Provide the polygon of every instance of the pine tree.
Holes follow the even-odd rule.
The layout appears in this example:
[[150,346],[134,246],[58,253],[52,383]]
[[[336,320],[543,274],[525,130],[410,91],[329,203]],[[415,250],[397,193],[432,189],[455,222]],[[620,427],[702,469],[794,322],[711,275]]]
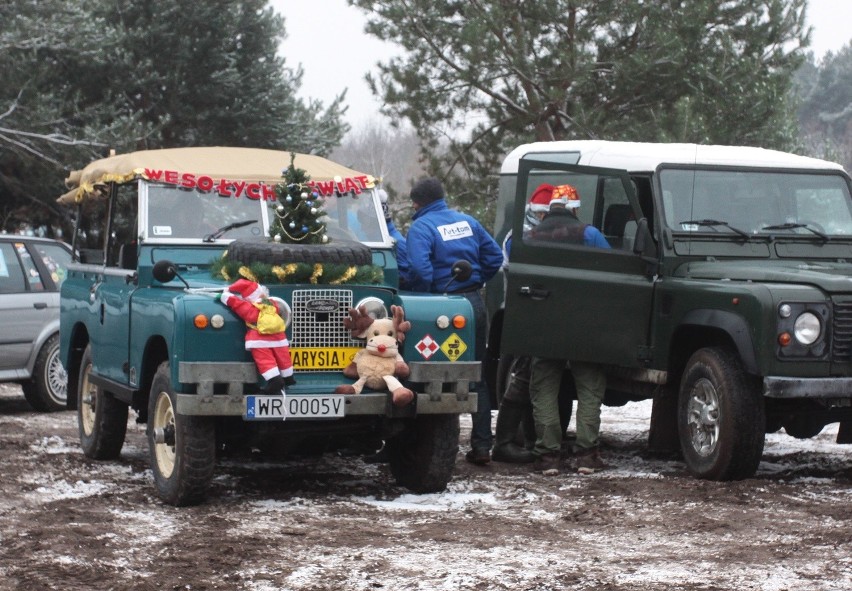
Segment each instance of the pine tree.
[[789,149],[797,147],[796,123],[790,93],[792,74],[802,62],[809,38],[804,19],[806,0],[764,0],[651,2],[639,0],[538,0],[531,2],[496,0],[349,0],[368,14],[367,33],[385,41],[398,43],[404,51],[379,63],[366,79],[383,104],[382,112],[394,121],[408,121],[422,140],[428,171],[443,178],[454,204],[484,220],[492,215],[500,162],[513,147],[528,141],[592,139],[761,145],[768,148]]
[[290,164],[284,172],[284,182],[275,187],[279,202],[273,209],[275,217],[270,226],[270,236],[277,242],[300,244],[321,244],[329,242],[325,225],[318,220],[325,214],[319,194],[309,183],[310,179],[306,171],[295,167],[295,155],[292,155]]

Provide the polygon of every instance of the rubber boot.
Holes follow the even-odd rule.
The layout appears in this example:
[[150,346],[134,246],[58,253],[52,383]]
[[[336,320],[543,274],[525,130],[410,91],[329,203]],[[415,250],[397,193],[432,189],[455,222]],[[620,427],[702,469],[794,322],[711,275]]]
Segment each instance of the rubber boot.
[[527,406],[504,398],[498,413],[495,432],[495,445],[492,452],[492,460],[509,463],[531,463],[535,461],[535,456],[528,450],[516,443],[516,438],[521,424],[528,409]]
[[285,382],[284,378],[279,375],[271,378],[267,383],[263,389],[263,392],[270,394],[283,394],[285,391]]

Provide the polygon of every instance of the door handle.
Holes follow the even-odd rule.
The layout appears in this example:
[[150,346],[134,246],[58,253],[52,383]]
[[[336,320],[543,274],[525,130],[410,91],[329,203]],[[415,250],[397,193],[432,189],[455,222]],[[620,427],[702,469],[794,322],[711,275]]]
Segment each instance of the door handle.
[[32,304],[34,308],[39,310],[46,309],[47,307],[47,303],[43,302],[36,302]]
[[545,289],[534,288],[527,286],[520,287],[519,292],[522,295],[527,296],[534,300],[541,300],[545,299],[550,296],[550,291]]

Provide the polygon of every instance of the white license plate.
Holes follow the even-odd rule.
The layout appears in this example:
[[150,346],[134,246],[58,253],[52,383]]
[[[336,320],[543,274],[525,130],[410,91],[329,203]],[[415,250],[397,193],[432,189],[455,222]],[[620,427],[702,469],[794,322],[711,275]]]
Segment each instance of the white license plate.
[[315,418],[337,418],[345,416],[345,406],[344,397],[339,395],[325,395],[311,396],[287,395],[286,397],[278,395],[250,395],[245,398],[246,406],[244,420],[277,420]]

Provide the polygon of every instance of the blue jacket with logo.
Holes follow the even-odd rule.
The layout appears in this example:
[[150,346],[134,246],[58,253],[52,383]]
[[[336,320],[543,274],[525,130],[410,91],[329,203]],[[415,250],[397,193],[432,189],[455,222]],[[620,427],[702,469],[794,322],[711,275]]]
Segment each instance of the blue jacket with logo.
[[[424,206],[415,212],[407,237],[407,250],[409,266],[409,289],[421,292],[463,291],[480,286],[494,276],[502,265],[503,255],[500,246],[474,217],[449,209],[445,200],[441,199]],[[447,288],[453,263],[461,259],[469,261],[473,267],[473,273],[467,281],[462,283],[455,282]]]

